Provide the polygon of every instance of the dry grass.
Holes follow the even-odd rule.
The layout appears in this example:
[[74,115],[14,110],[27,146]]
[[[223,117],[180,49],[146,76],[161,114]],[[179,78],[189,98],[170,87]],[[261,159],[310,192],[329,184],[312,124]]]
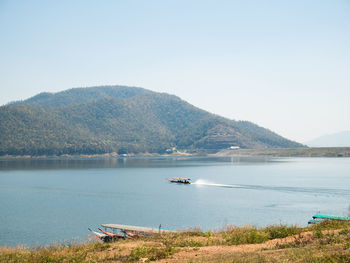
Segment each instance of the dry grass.
[[18,247],[14,248],[0,248],[0,262],[96,262],[146,262],[150,261],[169,262],[316,262],[350,262],[350,226],[348,222],[333,222],[328,221],[308,228],[302,228],[295,226],[274,225],[263,228],[258,228],[249,226],[241,227],[228,227],[222,231],[210,232],[202,232],[197,229],[181,233],[170,233],[152,237],[147,237],[130,240],[126,240],[105,244],[99,242],[70,245],[53,245],[49,247],[35,248]]

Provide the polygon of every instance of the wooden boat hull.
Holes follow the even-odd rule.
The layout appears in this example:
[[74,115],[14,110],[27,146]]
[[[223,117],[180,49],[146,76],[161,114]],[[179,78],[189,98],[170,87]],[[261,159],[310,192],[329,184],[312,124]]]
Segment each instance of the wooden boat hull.
[[107,231],[105,231],[100,228],[97,229],[100,230],[100,231],[113,239],[117,239],[122,238],[124,239],[125,237],[121,235],[116,233],[112,233]]

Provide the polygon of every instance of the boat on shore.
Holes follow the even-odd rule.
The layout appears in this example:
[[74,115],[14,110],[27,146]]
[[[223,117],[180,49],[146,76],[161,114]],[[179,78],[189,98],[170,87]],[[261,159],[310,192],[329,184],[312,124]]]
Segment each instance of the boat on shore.
[[91,230],[89,227],[88,230],[94,234],[94,236],[98,238],[102,241],[106,243],[119,240],[120,239],[133,238],[125,233],[122,235],[118,233],[114,233],[106,231],[107,230],[103,230],[100,228],[97,229],[102,232],[98,232]]
[[[177,231],[162,229],[161,228],[161,223],[158,228],[153,228],[136,226],[116,224],[103,224],[101,225],[105,230],[98,228],[99,232],[94,231],[89,228],[87,229],[90,231],[94,234],[94,236],[106,243],[109,242],[116,241],[122,239],[131,239],[142,236],[151,236],[164,233],[175,233],[179,231]],[[110,229],[114,232],[108,231],[106,230]],[[119,231],[116,234],[115,231]]]
[[103,230],[100,228],[97,229],[111,238],[113,239],[117,239],[121,238],[124,239],[126,238],[125,234],[124,236],[117,233],[114,233]]
[[175,177],[173,178],[168,180],[169,182],[174,183],[189,184],[191,184],[190,180],[192,179],[187,178],[183,178]]
[[321,222],[325,220],[333,220],[346,221],[350,221],[350,217],[342,216],[327,215],[323,214],[316,214],[314,215],[313,215],[312,219],[308,221],[308,224],[315,224]]

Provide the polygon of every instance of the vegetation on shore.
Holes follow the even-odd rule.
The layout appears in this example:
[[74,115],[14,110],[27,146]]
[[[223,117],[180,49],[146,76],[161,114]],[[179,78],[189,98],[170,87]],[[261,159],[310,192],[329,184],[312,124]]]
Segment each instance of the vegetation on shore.
[[242,149],[230,150],[226,149],[214,154],[216,156],[263,156],[286,157],[350,157],[350,147],[315,147],[311,148],[280,148],[258,149]]
[[45,155],[6,155],[0,156],[0,159],[27,159],[31,158],[35,159],[48,158],[105,158],[130,157],[138,157],[179,156],[212,156],[216,157],[239,156],[260,156],[283,157],[350,157],[350,147],[318,147],[316,148],[279,148],[257,149],[234,149],[236,150],[225,149],[214,153],[210,151],[202,149],[200,150],[190,152],[184,151],[174,151],[170,153],[161,154],[157,153],[132,153],[120,155],[116,153],[94,154],[73,154],[75,155],[66,154],[58,156],[54,155],[49,156]]
[[194,151],[200,149],[215,151],[233,146],[239,146],[243,148],[301,147],[301,144],[288,140],[269,130],[247,121],[237,121],[224,118],[199,109],[175,96],[163,93],[154,92],[140,88],[120,86],[102,86],[87,88],[76,88],[57,93],[42,93],[27,100],[16,102],[0,107],[0,155],[22,155],[41,156],[85,154],[89,155],[111,153],[123,154],[156,153],[162,154],[171,152],[175,149]]
[[277,225],[259,228],[249,226],[239,227],[228,227],[224,230],[215,232],[202,232],[196,229],[180,233],[169,233],[151,237],[144,237],[131,240],[125,240],[105,244],[97,242],[73,245],[55,245],[45,248],[38,248],[32,249],[23,247],[13,248],[0,248],[0,262],[147,262],[151,261],[170,262],[311,262],[350,262],[350,222],[329,221],[324,222],[305,228],[295,226]]

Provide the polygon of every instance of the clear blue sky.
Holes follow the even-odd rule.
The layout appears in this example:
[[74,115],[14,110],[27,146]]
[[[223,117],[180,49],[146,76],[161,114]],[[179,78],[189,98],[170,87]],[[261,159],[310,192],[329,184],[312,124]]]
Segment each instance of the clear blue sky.
[[0,104],[19,99],[25,99],[43,91],[54,92],[76,87],[116,84],[142,87],[156,91],[174,94],[203,109],[236,120],[248,120],[270,129],[288,138],[303,142],[324,134],[350,129],[350,0],[291,0],[199,1],[164,0],[92,1],[61,1],[0,0]]

